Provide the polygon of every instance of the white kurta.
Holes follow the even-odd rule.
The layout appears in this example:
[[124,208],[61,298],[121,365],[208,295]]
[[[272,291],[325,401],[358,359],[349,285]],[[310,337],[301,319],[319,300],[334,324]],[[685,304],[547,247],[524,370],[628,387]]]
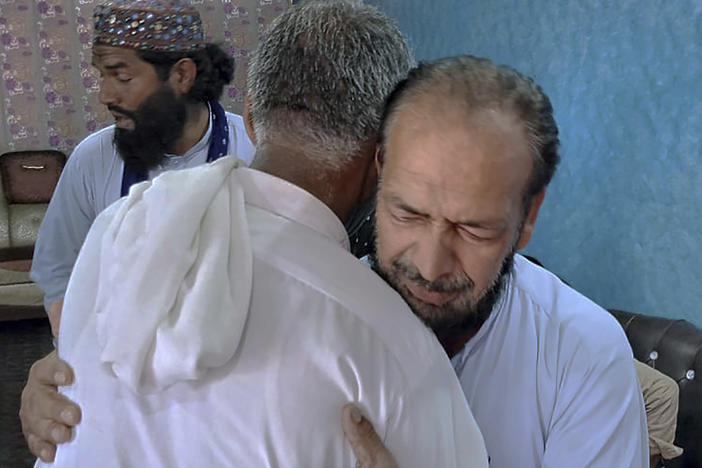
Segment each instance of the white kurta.
[[[33,258],[31,276],[43,292],[45,307],[64,296],[73,265],[90,226],[98,214],[120,197],[124,164],[113,143],[114,125],[91,134],[80,143],[69,157],[39,230]],[[179,169],[197,166],[206,162],[212,126],[210,122],[206,135],[184,155],[168,157],[162,166],[153,170],[148,174],[151,178],[167,170]],[[255,150],[246,134],[242,117],[226,112],[229,128],[229,142],[228,153],[250,163]]]
[[504,295],[485,324],[453,361],[467,399],[485,439],[491,468],[615,468],[639,468],[649,466],[646,421],[641,391],[636,376],[631,349],[622,328],[610,314],[563,283],[551,273],[516,254],[514,272]]
[[[341,407],[348,402],[355,402],[372,423],[402,467],[487,467],[487,453],[448,358],[431,332],[412,314],[400,297],[347,251],[348,241],[343,225],[326,206],[306,192],[282,180],[248,168],[232,170],[244,191],[245,209],[239,213],[232,202],[230,216],[248,224],[253,283],[242,338],[229,344],[224,353],[236,353],[223,365],[205,372],[194,380],[182,380],[147,395],[134,393],[129,387],[150,381],[152,389],[166,382],[157,368],[164,363],[162,343],[172,340],[179,323],[193,323],[175,338],[195,350],[210,346],[207,353],[195,357],[216,360],[221,350],[211,344],[220,342],[230,314],[232,323],[241,323],[241,309],[206,311],[197,307],[164,320],[142,368],[129,365],[152,323],[152,315],[162,312],[147,309],[126,311],[120,330],[111,330],[109,321],[97,324],[96,302],[104,305],[105,286],[113,287],[118,301],[121,284],[99,284],[105,269],[99,266],[106,247],[102,240],[125,201],[121,200],[98,216],[80,254],[67,293],[59,339],[59,354],[75,369],[76,383],[61,390],[83,408],[83,419],[72,442],[58,447],[55,467],[105,466],[162,467],[230,466],[243,467],[354,467],[355,460],[341,429]],[[166,264],[139,279],[156,284],[170,275]],[[199,285],[186,280],[175,303],[183,303]],[[214,164],[163,175],[153,182],[214,166],[226,166],[226,160]],[[115,361],[127,356],[118,372],[127,380],[114,376]],[[153,288],[153,296],[160,296],[169,284]],[[212,324],[201,316],[211,311],[215,316]],[[120,309],[115,308],[111,320],[120,320]],[[233,266],[240,276],[246,267]],[[144,227],[150,230],[147,209]],[[184,369],[194,360],[183,359]],[[231,249],[245,249],[235,242]]]

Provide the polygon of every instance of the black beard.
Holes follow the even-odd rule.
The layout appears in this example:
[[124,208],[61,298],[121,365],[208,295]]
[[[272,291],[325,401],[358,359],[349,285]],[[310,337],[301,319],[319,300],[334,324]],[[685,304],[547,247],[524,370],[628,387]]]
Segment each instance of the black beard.
[[144,101],[135,111],[129,111],[118,106],[108,106],[109,110],[117,112],[131,118],[134,123],[134,130],[115,128],[114,137],[114,143],[120,156],[127,165],[143,173],[148,173],[149,170],[159,166],[165,158],[167,153],[172,153],[175,143],[182,137],[187,117],[186,99],[176,97],[173,91],[168,84],[164,84]]
[[[498,301],[502,295],[509,276],[513,268],[515,252],[513,248],[508,255],[504,258],[500,272],[491,285],[474,304],[447,304],[440,306],[431,306],[435,311],[430,315],[420,311],[419,306],[414,303],[415,299],[407,289],[399,280],[396,270],[404,268],[395,262],[387,269],[381,268],[374,252],[371,256],[371,266],[388,284],[400,294],[416,316],[422,320],[439,338],[459,334],[469,331],[477,331],[489,317]],[[472,289],[472,282],[466,278],[464,287]],[[439,286],[431,289],[440,291],[448,288]],[[427,303],[422,306],[428,307]]]

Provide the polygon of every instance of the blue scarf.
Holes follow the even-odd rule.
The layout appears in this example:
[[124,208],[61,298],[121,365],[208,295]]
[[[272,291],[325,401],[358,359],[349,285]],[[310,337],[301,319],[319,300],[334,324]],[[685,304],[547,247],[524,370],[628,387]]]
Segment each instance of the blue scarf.
[[[208,153],[207,158],[207,162],[211,162],[227,154],[229,139],[228,123],[225,112],[221,105],[216,101],[210,101],[209,106],[211,110],[212,128]],[[143,181],[148,180],[148,174],[132,166],[125,163],[122,177],[121,196],[127,196],[130,186]]]

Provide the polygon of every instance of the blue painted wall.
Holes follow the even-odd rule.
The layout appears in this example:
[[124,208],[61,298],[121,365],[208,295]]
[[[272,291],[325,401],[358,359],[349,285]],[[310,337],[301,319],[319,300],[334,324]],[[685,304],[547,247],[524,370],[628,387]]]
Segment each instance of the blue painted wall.
[[461,53],[478,54],[509,65],[534,78],[552,99],[562,136],[562,163],[549,190],[534,237],[527,251],[542,260],[544,264],[602,306],[689,320],[702,328],[702,57],[702,0],[620,0],[615,2],[568,0],[369,0],[395,18],[408,37],[419,60]]

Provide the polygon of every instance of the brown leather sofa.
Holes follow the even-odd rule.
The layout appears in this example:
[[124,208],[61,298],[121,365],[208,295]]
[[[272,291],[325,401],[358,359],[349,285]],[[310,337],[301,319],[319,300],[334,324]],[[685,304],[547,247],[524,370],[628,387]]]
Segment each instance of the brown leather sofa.
[[63,153],[53,150],[12,152],[0,155],[0,321],[44,316],[43,299],[42,293],[29,277],[32,255],[39,227],[66,159]]
[[677,320],[631,313],[618,310],[609,311],[620,322],[626,333],[633,350],[634,356],[639,360],[657,369],[675,380],[680,388],[679,408],[675,444],[685,449],[683,455],[672,460],[665,461],[665,468],[702,468],[702,330],[684,320]]

